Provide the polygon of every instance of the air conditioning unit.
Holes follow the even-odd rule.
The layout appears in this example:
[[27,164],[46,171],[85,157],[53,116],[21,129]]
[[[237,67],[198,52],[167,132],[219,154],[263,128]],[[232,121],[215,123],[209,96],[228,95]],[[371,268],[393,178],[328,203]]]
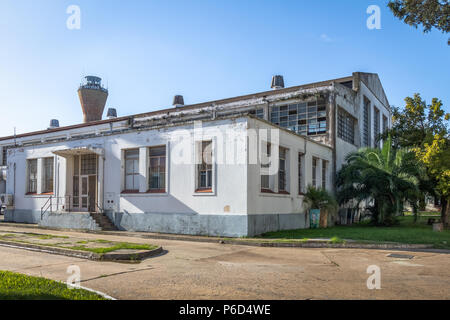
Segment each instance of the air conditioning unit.
[[0,199],[3,207],[4,206],[12,206],[13,204],[13,195],[11,194],[0,194]]

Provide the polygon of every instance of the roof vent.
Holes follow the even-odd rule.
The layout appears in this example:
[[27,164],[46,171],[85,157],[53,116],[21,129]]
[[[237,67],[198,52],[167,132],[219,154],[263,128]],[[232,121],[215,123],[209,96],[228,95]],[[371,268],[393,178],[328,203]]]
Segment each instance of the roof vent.
[[108,108],[107,113],[107,117],[108,119],[112,119],[117,118],[117,110],[114,108]]
[[48,128],[48,129],[52,129],[59,128],[59,121],[56,119],[52,119],[51,121],[50,119],[50,124]]
[[271,88],[275,90],[279,89],[284,88],[284,80],[282,75],[276,75],[272,77],[272,79]]
[[173,101],[173,106],[178,107],[184,106],[184,99],[182,95],[175,95]]

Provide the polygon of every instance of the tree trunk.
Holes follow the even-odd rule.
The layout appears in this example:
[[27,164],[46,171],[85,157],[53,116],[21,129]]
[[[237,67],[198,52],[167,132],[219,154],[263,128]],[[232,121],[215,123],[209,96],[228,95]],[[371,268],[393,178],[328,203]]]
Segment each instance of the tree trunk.
[[445,228],[448,228],[449,226],[450,206],[450,197],[446,198],[447,197],[441,197],[441,221],[444,225]]

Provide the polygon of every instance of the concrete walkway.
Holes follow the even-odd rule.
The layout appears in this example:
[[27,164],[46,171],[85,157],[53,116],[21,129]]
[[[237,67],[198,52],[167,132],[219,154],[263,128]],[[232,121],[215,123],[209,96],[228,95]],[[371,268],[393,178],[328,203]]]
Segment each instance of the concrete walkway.
[[[146,243],[164,246],[167,251],[159,256],[147,259],[139,264],[127,264],[111,262],[98,262],[43,253],[32,252],[19,249],[0,247],[0,270],[6,270],[63,281],[67,280],[67,266],[78,265],[81,271],[82,285],[103,292],[119,299],[387,299],[450,299],[450,255],[429,252],[409,253],[414,258],[410,259],[387,256],[397,251],[382,250],[344,249],[268,248],[225,244],[125,237],[118,235],[102,235],[69,231],[54,231],[7,226],[3,222],[0,226],[0,231],[20,231],[98,239]],[[368,290],[366,283],[368,278],[367,269],[369,265],[378,265],[381,270],[381,290]]]

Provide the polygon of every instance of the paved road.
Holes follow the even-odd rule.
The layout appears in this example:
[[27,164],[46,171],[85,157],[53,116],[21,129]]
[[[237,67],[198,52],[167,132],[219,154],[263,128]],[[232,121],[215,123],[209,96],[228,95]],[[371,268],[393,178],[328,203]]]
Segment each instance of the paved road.
[[[131,264],[108,262],[97,262],[75,258],[10,248],[0,247],[0,270],[8,270],[65,281],[68,275],[66,271],[69,265],[78,265],[81,269],[82,285],[104,292],[119,299],[450,299],[450,254],[398,252],[395,253],[415,255],[413,259],[403,259],[386,257],[396,251],[354,249],[266,248],[209,243],[148,239],[35,229],[0,226],[1,230],[73,235],[81,237],[157,244],[162,245],[166,252],[162,255],[148,259],[138,264]],[[366,283],[369,276],[366,272],[368,265],[378,265],[381,270],[381,290],[368,290]]]

